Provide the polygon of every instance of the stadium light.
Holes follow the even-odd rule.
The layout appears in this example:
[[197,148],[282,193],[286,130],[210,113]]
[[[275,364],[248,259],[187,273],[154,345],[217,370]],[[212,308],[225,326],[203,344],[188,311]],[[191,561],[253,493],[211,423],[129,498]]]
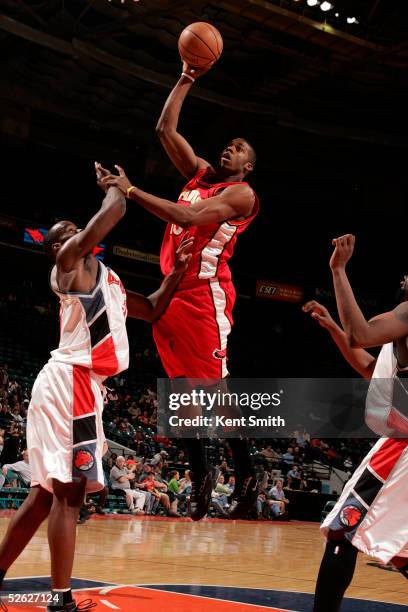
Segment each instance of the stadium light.
[[321,3],[320,8],[322,11],[326,12],[332,9],[333,8],[333,4],[325,0],[325,1]]
[[319,0],[307,0],[307,4],[312,7],[317,5],[319,4]]

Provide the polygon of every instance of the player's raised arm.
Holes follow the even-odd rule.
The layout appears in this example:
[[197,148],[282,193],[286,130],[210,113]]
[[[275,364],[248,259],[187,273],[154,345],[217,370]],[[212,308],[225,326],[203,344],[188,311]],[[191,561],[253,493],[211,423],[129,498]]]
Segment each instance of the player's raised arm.
[[381,314],[367,321],[358,305],[346,273],[346,266],[353,253],[355,241],[355,236],[348,234],[333,240],[335,248],[330,261],[338,311],[341,322],[351,347],[355,348],[360,347],[365,348],[379,346],[391,342],[408,335],[408,303],[401,304],[392,311]]
[[120,176],[108,175],[102,179],[103,184],[118,187],[126,197],[136,201],[147,210],[163,220],[177,225],[184,228],[222,222],[233,219],[243,219],[251,215],[255,202],[255,195],[251,187],[246,184],[235,184],[226,188],[218,195],[197,202],[192,206],[188,207],[178,206],[173,202],[155,196],[143,191],[132,184],[121,167],[115,166]]
[[192,178],[200,168],[205,168],[211,166],[208,162],[196,155],[192,147],[188,142],[178,131],[178,125],[179,117],[182,105],[196,78],[202,74],[205,70],[192,69],[184,62],[182,74],[180,78],[172,90],[166,101],[156,127],[156,131],[164,148],[172,162],[184,177],[188,179]]
[[175,290],[185,271],[191,258],[191,249],[193,242],[193,238],[189,238],[185,236],[176,252],[175,264],[172,272],[165,277],[162,284],[159,289],[148,297],[127,290],[127,300],[128,316],[150,322],[153,322],[161,316],[167,307]]
[[367,379],[371,378],[375,368],[376,360],[370,353],[363,349],[359,348],[352,348],[344,331],[334,320],[330,314],[327,308],[316,301],[313,300],[306,303],[302,308],[304,312],[308,313],[324,328],[328,330],[333,340],[348,363],[363,377]]
[[[109,187],[106,192],[101,208],[92,218],[83,230],[76,233],[59,249],[56,260],[58,268],[65,272],[73,270],[79,260],[92,251],[95,246],[103,239],[120,220],[124,215],[126,211],[126,201],[121,191],[115,187]],[[102,172],[97,165],[97,169],[98,183],[102,175]]]

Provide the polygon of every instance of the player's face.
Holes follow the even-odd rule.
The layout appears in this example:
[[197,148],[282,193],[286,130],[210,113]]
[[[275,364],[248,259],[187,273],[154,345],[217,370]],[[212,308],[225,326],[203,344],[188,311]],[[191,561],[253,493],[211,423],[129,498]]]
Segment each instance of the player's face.
[[54,225],[52,229],[55,233],[56,238],[52,245],[54,253],[56,254],[63,244],[73,236],[81,231],[73,222],[67,221],[62,221]]
[[74,235],[80,232],[81,230],[73,223],[69,221],[66,221],[62,222],[61,232],[59,236],[60,240],[60,243],[63,244]]
[[220,167],[229,174],[236,174],[244,172],[245,174],[249,172],[254,168],[250,160],[251,156],[251,151],[247,142],[244,139],[238,138],[231,141],[224,149],[221,154],[219,163]]

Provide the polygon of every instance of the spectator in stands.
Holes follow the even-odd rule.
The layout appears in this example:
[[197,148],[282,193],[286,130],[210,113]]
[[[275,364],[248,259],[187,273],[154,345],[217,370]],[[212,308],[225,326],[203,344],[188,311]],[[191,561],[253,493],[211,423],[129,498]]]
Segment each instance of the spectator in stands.
[[142,482],[145,486],[146,490],[152,493],[158,503],[159,504],[163,505],[169,517],[170,516],[180,516],[170,508],[170,502],[169,497],[166,492],[167,488],[166,484],[155,480],[153,472],[149,472],[151,473],[146,474],[146,478]]
[[268,498],[267,503],[270,509],[270,513],[274,519],[287,519],[287,515],[286,506],[289,502],[285,495],[283,488],[283,482],[281,479],[277,479],[275,484],[270,490],[268,494]]
[[179,471],[175,470],[169,473],[168,492],[169,497],[170,501],[170,505],[172,512],[177,513],[178,505],[179,500],[183,502],[186,500],[186,494],[181,491],[179,482],[180,478]]
[[219,468],[221,473],[225,476],[228,473],[229,469],[228,464],[226,459],[223,459],[220,464]]
[[8,399],[5,400],[3,399],[0,412],[0,422],[1,422],[5,425],[9,422],[13,420],[13,416],[10,409],[8,402]]
[[301,479],[301,474],[299,470],[298,469],[297,465],[293,465],[293,466],[287,473],[288,484],[287,485],[289,489],[293,489],[298,490],[300,489]]
[[347,457],[346,457],[343,463],[344,469],[347,471],[349,471],[353,469],[353,462],[350,456],[349,456]]
[[0,388],[4,388],[3,389],[7,388],[9,379],[8,368],[8,364],[4,364],[0,366]]
[[187,497],[191,496],[192,492],[192,483],[190,475],[190,470],[186,470],[185,469],[184,476],[179,482],[180,491],[186,495]]
[[285,475],[289,469],[293,466],[294,462],[293,449],[292,447],[288,447],[287,451],[282,456],[282,470],[284,471]]
[[113,490],[124,490],[129,510],[134,514],[144,514],[143,508],[144,508],[146,500],[146,496],[144,492],[135,489],[131,489],[130,481],[135,480],[135,474],[126,467],[126,459],[122,456],[118,456],[115,463],[115,466],[111,468],[110,475],[111,485]]
[[13,409],[12,410],[12,415],[15,421],[19,423],[23,423],[24,420],[22,416],[21,415],[21,408],[19,403],[16,403]]
[[147,410],[145,410],[141,416],[140,415],[139,420],[143,425],[148,426],[149,424],[149,414]]
[[212,499],[212,505],[216,511],[217,514],[223,516],[221,517],[227,518],[228,516],[227,510],[230,506],[229,502],[229,498],[232,493],[231,487],[225,484],[225,479],[223,474],[220,474],[215,488],[211,495]]
[[305,454],[304,451],[300,446],[297,445],[293,447],[294,462],[298,465],[303,463]]
[[168,453],[164,450],[159,451],[161,452],[155,454],[153,457],[152,461],[152,465],[159,465],[160,463],[163,465],[165,461],[166,461],[168,457]]
[[146,456],[148,452],[148,445],[144,439],[143,438],[143,433],[141,429],[139,428],[136,432],[134,437],[134,441],[133,445],[135,449],[136,454],[139,456]]
[[0,487],[1,489],[6,482],[15,487],[19,484],[20,485],[27,488],[30,486],[31,478],[31,469],[29,463],[28,451],[25,449],[22,454],[22,460],[16,462],[11,464],[3,464],[0,477]]
[[306,431],[305,429],[298,425],[298,429],[294,431],[292,437],[295,439],[296,443],[299,447],[303,447],[310,442],[310,436]]
[[24,447],[23,442],[23,432],[19,427],[16,422],[13,421],[7,426],[4,440],[4,444],[2,452],[0,458],[0,464],[7,464],[16,462],[22,451]]
[[185,452],[182,448],[181,450],[179,450],[176,460],[176,463],[182,464],[187,463],[187,460]]
[[258,454],[263,457],[265,458],[267,464],[269,469],[271,469],[277,465],[279,461],[279,454],[275,451],[273,449],[271,444],[268,444],[266,447],[261,450]]
[[134,457],[131,453],[127,458],[126,463],[127,468],[130,469],[133,467],[131,466],[136,466],[136,460],[135,462]]

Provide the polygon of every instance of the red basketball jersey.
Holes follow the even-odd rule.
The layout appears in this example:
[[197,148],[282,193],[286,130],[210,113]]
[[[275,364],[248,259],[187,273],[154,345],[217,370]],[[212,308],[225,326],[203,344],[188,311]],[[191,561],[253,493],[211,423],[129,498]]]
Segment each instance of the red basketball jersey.
[[[185,233],[194,238],[191,260],[178,289],[196,285],[213,278],[225,281],[231,280],[231,273],[228,265],[228,261],[232,255],[238,235],[248,227],[259,211],[259,201],[255,193],[254,207],[250,216],[242,220],[228,220],[223,222],[187,228],[183,228],[173,224],[168,223],[163,239],[160,256],[161,271],[166,276],[173,268],[176,251]],[[187,206],[194,206],[195,202],[215,196],[224,189],[234,184],[248,184],[243,182],[227,183],[211,183],[211,177],[215,174],[212,169],[200,169],[195,176],[186,184],[178,199],[178,205]]]

